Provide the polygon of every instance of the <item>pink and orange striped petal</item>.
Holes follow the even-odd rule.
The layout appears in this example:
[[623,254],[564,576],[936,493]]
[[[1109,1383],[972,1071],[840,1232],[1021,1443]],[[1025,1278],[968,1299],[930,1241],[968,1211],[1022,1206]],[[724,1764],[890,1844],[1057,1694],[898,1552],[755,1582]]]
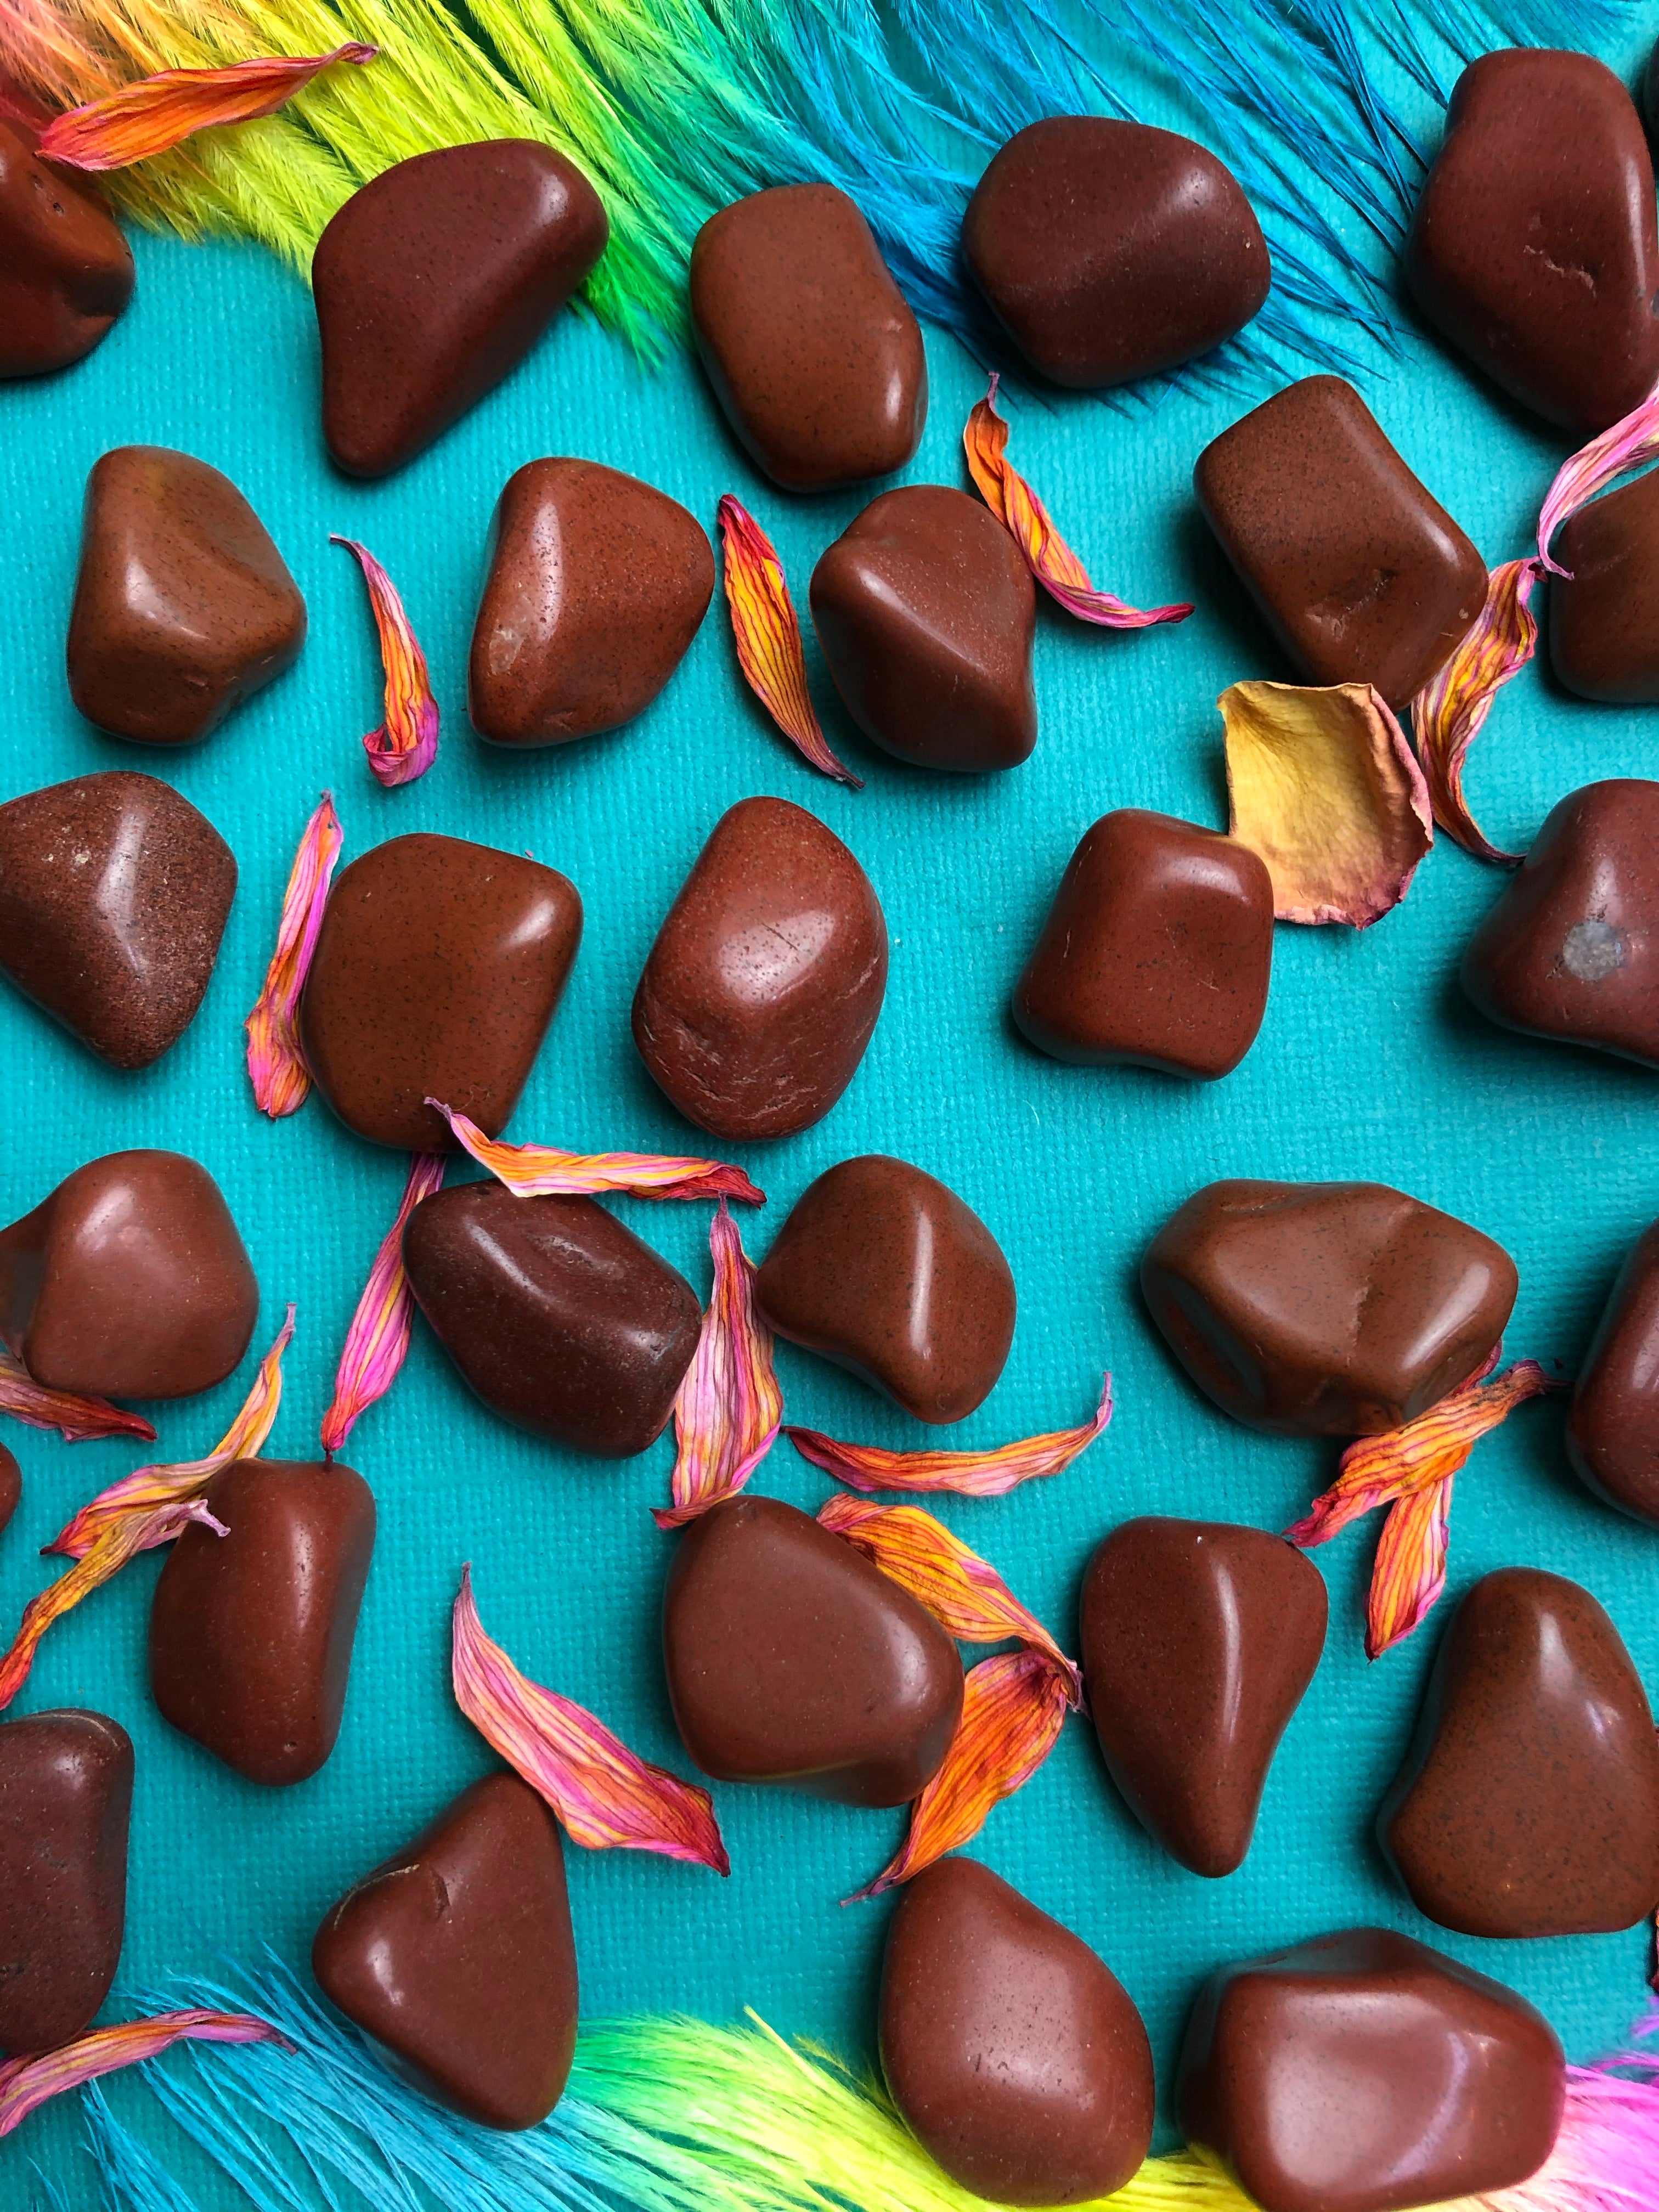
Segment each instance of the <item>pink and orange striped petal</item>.
[[157,1432],[148,1420],[100,1398],[50,1389],[33,1382],[21,1361],[0,1345],[0,1413],[42,1430],[58,1429],[64,1441],[70,1443],[120,1436],[154,1442]]
[[1116,629],[1136,629],[1182,621],[1194,611],[1190,602],[1141,611],[1109,592],[1095,588],[1080,559],[1061,536],[1040,496],[1006,458],[1010,427],[995,408],[1000,377],[993,373],[986,398],[973,407],[963,436],[969,472],[991,512],[1008,530],[1034,578],[1065,611],[1087,623]]
[[349,1326],[337,1372],[334,1395],[321,1423],[321,1443],[329,1461],[342,1449],[362,1413],[389,1391],[407,1357],[413,1324],[413,1300],[401,1257],[403,1231],[416,1204],[441,1188],[447,1163],[447,1154],[413,1154],[398,1212],[380,1245]]
[[748,684],[782,732],[809,763],[828,776],[854,788],[863,788],[863,780],[840,761],[825,738],[808,690],[800,627],[780,561],[769,538],[735,497],[728,494],[719,500],[718,516],[724,555],[724,585],[738,659]]
[[439,711],[430,683],[427,661],[409,620],[401,596],[383,566],[360,542],[334,533],[330,541],[345,547],[356,557],[362,571],[379,639],[384,673],[384,721],[379,728],[365,735],[362,743],[371,769],[383,787],[394,787],[412,782],[425,774],[435,760],[439,737]]
[[729,1875],[729,1863],[708,1791],[639,1758],[594,1716],[575,1703],[528,1680],[483,1629],[472,1595],[470,1566],[465,1568],[453,1615],[453,1682],[459,1708],[506,1761],[540,1794],[574,1841],[590,1850],[617,1848],[644,1850]]
[[618,1194],[661,1200],[731,1199],[759,1206],[766,1196],[738,1166],[700,1158],[617,1152],[582,1155],[532,1144],[512,1144],[489,1139],[468,1116],[433,1097],[424,1102],[444,1117],[463,1150],[515,1194],[525,1198],[557,1194]]
[[15,2057],[0,2063],[0,2139],[10,2134],[33,2112],[53,2098],[123,2068],[153,2059],[184,2039],[233,2044],[270,2042],[288,2051],[295,2047],[277,2029],[254,2016],[191,2008],[94,2030],[75,2041],[41,2056]]
[[740,1235],[723,1197],[711,1225],[710,1242],[714,1268],[713,1289],[697,1346],[675,1401],[677,1455],[672,1476],[672,1509],[652,1509],[659,1528],[680,1527],[742,1489],[777,1438],[783,1401],[773,1364],[773,1336],[757,1316],[753,1297],[754,1267],[743,1249]]
[[88,172],[118,169],[169,150],[203,129],[254,120],[275,112],[321,71],[338,63],[367,64],[377,55],[374,46],[354,41],[316,56],[258,58],[220,68],[166,69],[55,118],[40,139],[41,155]]
[[312,1087],[297,1035],[299,1005],[314,952],[333,873],[342,849],[343,834],[330,793],[325,792],[309,820],[295,854],[283,897],[276,944],[258,1000],[246,1021],[247,1069],[258,1109],[274,1119],[290,1115],[303,1104]]
[[1490,573],[1486,600],[1479,617],[1438,673],[1415,696],[1411,709],[1413,732],[1436,821],[1466,852],[1505,866],[1517,864],[1521,857],[1494,847],[1473,819],[1463,794],[1463,781],[1468,750],[1486,720],[1498,691],[1532,660],[1539,627],[1528,603],[1541,569],[1539,560],[1530,557],[1502,564]]
[[975,1497],[1001,1496],[1029,1480],[1058,1474],[1072,1464],[1106,1429],[1113,1413],[1111,1376],[1107,1374],[1096,1414],[1077,1427],[1038,1435],[990,1449],[957,1451],[930,1449],[904,1452],[842,1442],[806,1428],[786,1426],[783,1432],[803,1456],[836,1480],[860,1492],[949,1492]]
[[1449,1538],[1449,1520],[1455,1477],[1449,1476],[1401,1498],[1388,1513],[1380,1534],[1368,1594],[1365,1650],[1370,1661],[1415,1631],[1438,1601],[1445,1586]]

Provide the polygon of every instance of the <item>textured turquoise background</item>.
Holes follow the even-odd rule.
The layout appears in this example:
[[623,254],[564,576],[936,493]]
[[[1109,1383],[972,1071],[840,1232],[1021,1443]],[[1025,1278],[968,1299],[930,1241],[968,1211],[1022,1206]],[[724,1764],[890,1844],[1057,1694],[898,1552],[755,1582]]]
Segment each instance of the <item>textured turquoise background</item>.
[[[274,1453],[310,1455],[348,1316],[400,1188],[404,1162],[344,1133],[319,1099],[280,1126],[253,1111],[239,1026],[258,988],[293,846],[321,787],[335,790],[350,856],[393,833],[429,828],[535,854],[580,887],[587,931],[573,981],[509,1134],[583,1148],[696,1149],[637,1062],[627,1027],[633,982],[672,896],[721,811],[763,791],[811,807],[858,853],[884,900],[894,948],[887,1006],[860,1073],[827,1122],[792,1141],[740,1154],[772,1200],[744,1230],[754,1254],[811,1176],[849,1153],[890,1149],[947,1180],[993,1226],[1017,1274],[1020,1318],[1006,1376],[953,1443],[994,1442],[1083,1418],[1109,1365],[1120,1408],[1108,1437],[1060,1480],[939,1510],[1073,1647],[1077,1585],[1092,1546],[1121,1518],[1150,1510],[1285,1525],[1331,1476],[1334,1447],[1254,1438],[1197,1397],[1152,1331],[1133,1286],[1138,1254],[1168,1211],[1213,1176],[1378,1177],[1470,1218],[1514,1252],[1522,1285],[1508,1351],[1574,1365],[1623,1252],[1659,1201],[1655,1079],[1631,1066],[1499,1033],[1468,1008],[1455,983],[1460,949],[1504,880],[1443,842],[1399,910],[1368,933],[1280,928],[1266,1026],[1240,1071],[1217,1086],[1059,1066],[1027,1050],[1009,1026],[1007,997],[1074,840],[1107,808],[1133,804],[1224,822],[1217,692],[1234,678],[1285,672],[1193,507],[1192,459],[1248,402],[1181,398],[1129,416],[1088,401],[1018,408],[1013,451],[1101,580],[1140,603],[1195,599],[1188,623],[1133,636],[1089,632],[1043,605],[1036,651],[1042,735],[1025,768],[975,781],[903,769],[862,743],[811,666],[833,741],[869,780],[861,793],[817,779],[771,732],[740,688],[720,601],[668,691],[634,728],[580,747],[514,757],[485,749],[465,720],[463,672],[491,503],[510,471],[538,453],[582,453],[649,477],[703,517],[733,488],[776,537],[796,589],[865,495],[796,503],[756,480],[689,362],[647,374],[592,325],[568,317],[511,382],[400,477],[364,489],[330,472],[316,430],[316,337],[304,288],[258,252],[138,239],[138,301],[101,351],[64,378],[0,389],[0,657],[7,687],[0,798],[92,769],[136,766],[170,777],[232,842],[242,882],[200,1019],[155,1070],[117,1076],[0,988],[0,1218],[14,1218],[84,1158],[126,1145],[167,1145],[198,1156],[224,1186],[258,1267],[263,1348],[290,1297],[300,1310]],[[270,1943],[296,1965],[332,1898],[491,1762],[447,1691],[448,1607],[469,1558],[484,1620],[532,1675],[590,1705],[644,1754],[684,1767],[657,1662],[657,1599],[672,1547],[646,1509],[666,1497],[671,1442],[622,1467],[564,1456],[495,1421],[420,1327],[396,1395],[365,1417],[349,1452],[378,1493],[381,1528],[338,1751],[319,1778],[284,1794],[246,1785],[158,1721],[145,1685],[143,1626],[159,1559],[139,1562],[50,1635],[19,1710],[85,1703],[118,1716],[138,1747],[125,1978],[211,1970]],[[1370,1839],[1442,1620],[1372,1668],[1360,1650],[1369,1528],[1316,1554],[1334,1599],[1328,1652],[1273,1770],[1253,1853],[1230,1881],[1206,1884],[1155,1850],[1112,1794],[1087,1726],[1073,1724],[1033,1785],[994,1814],[976,1850],[1104,1955],[1147,2016],[1165,2089],[1189,1995],[1215,1961],[1358,1921],[1382,1921],[1437,1942],[1526,1990],[1585,2057],[1620,2033],[1642,1999],[1647,1936],[1490,1945],[1436,1934],[1389,1881]],[[229,471],[270,526],[309,600],[312,635],[300,665],[194,752],[149,752],[97,734],[73,712],[61,669],[84,473],[106,447],[137,440],[180,446]],[[568,1854],[586,2011],[758,2009],[778,2027],[867,2048],[886,1905],[839,1906],[896,1847],[904,1817],[722,1787],[730,1881],[639,1854]],[[1565,1467],[1559,1402],[1545,1402],[1486,1442],[1457,1488],[1450,1591],[1508,1562],[1564,1569],[1597,1593],[1659,1689],[1658,1537],[1593,1502]],[[1366,392],[1395,442],[1494,561],[1517,553],[1562,449],[1426,343]],[[1536,666],[1506,693],[1477,750],[1470,791],[1493,836],[1524,843],[1556,798],[1593,777],[1659,773],[1654,716],[1572,702]],[[358,571],[329,532],[362,537],[398,579],[430,659],[445,720],[438,764],[416,787],[383,793],[357,744],[380,715],[378,663]],[[49,1571],[34,1548],[140,1454],[120,1443],[78,1446],[7,1424],[25,1472],[25,1504],[0,1546],[0,1617],[8,1626]],[[793,1420],[895,1446],[923,1440],[900,1414],[827,1366],[784,1347],[779,1365]],[[71,2102],[0,2147],[0,2206],[20,2205],[35,2160],[82,2205],[94,2197]],[[957,434],[982,380],[951,343],[929,331],[933,414],[909,479],[963,482]],[[217,1437],[252,1377],[253,1360],[214,1395],[160,1412],[161,1457],[196,1456]],[[622,1204],[623,1215],[706,1289],[706,1208]],[[825,1482],[781,1446],[757,1486],[814,1508]],[[146,2093],[125,2082],[116,2101],[175,2148]]]

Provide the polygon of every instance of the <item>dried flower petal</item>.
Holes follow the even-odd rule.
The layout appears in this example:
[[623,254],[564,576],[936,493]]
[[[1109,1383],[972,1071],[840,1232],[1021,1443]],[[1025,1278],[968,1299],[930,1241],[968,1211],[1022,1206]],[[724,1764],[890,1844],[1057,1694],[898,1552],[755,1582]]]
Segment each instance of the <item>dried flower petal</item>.
[[442,1187],[448,1156],[418,1152],[412,1156],[404,1190],[392,1223],[383,1239],[350,1323],[336,1376],[335,1394],[321,1424],[321,1442],[327,1459],[341,1450],[360,1416],[390,1389],[406,1358],[412,1328],[413,1304],[402,1260],[402,1232],[415,1206]]
[[863,788],[863,780],[839,761],[826,740],[808,691],[800,629],[779,558],[769,537],[734,496],[723,495],[717,510],[724,553],[724,584],[738,659],[747,683],[779,727],[809,763],[830,777],[854,788]]
[[1072,1705],[1066,1681],[1045,1653],[1029,1650],[993,1656],[977,1663],[967,1674],[962,1720],[942,1765],[915,1802],[904,1844],[881,1874],[846,1903],[862,1901],[902,1882],[977,1834],[994,1806],[1024,1786],[1051,1751]]
[[191,2008],[94,2030],[75,2041],[41,2056],[16,2057],[0,2063],[0,2139],[11,2133],[35,2110],[52,2098],[125,2067],[154,2058],[183,2039],[242,2045],[269,2040],[287,2051],[295,2047],[277,2029],[253,2016]]
[[1484,725],[1498,691],[1533,659],[1539,628],[1528,604],[1541,568],[1537,559],[1529,558],[1504,563],[1490,573],[1486,599],[1481,612],[1443,668],[1414,698],[1411,710],[1414,734],[1437,822],[1466,852],[1506,866],[1518,865],[1521,855],[1504,853],[1487,841],[1468,810],[1462,785],[1469,746]]
[[118,1407],[100,1398],[50,1389],[33,1382],[21,1362],[0,1345],[0,1412],[40,1429],[58,1428],[64,1441],[71,1443],[118,1436],[131,1436],[143,1441],[155,1441],[156,1433],[153,1425],[139,1415]]
[[646,1850],[728,1875],[730,1867],[708,1792],[639,1757],[582,1706],[528,1680],[482,1628],[472,1595],[470,1566],[465,1567],[453,1612],[453,1678],[457,1705],[495,1749],[542,1796],[574,1840],[589,1849],[623,1848]]
[[1285,1531],[1286,1540],[1305,1549],[1329,1540],[1366,1512],[1385,1505],[1392,1508],[1378,1545],[1368,1610],[1366,1653],[1373,1659],[1419,1626],[1443,1589],[1449,1516],[1453,1481],[1481,1436],[1502,1423],[1516,1405],[1564,1385],[1552,1382],[1536,1360],[1522,1360],[1496,1381],[1487,1381],[1498,1356],[1496,1351],[1474,1377],[1414,1420],[1395,1431],[1357,1441],[1342,1454],[1336,1483],[1316,1501],[1304,1518]]
[[526,1198],[545,1195],[616,1194],[648,1199],[732,1199],[758,1205],[765,1203],[765,1195],[738,1166],[700,1158],[613,1152],[586,1156],[531,1144],[518,1145],[489,1139],[465,1115],[432,1097],[424,1102],[444,1117],[460,1147],[515,1194]]
[[1278,919],[1304,924],[1343,923],[1366,927],[1399,902],[1432,842],[1432,817],[1425,780],[1395,717],[1370,684],[1304,687],[1267,682],[1240,682],[1221,694],[1232,836],[1261,855],[1272,878]]
[[986,398],[974,406],[963,436],[969,471],[988,506],[1012,537],[1034,578],[1063,608],[1080,620],[1100,626],[1127,629],[1179,622],[1194,611],[1191,604],[1174,604],[1146,611],[1137,609],[1109,592],[1095,589],[1081,561],[1057,530],[1041,497],[1006,459],[1010,425],[995,410],[1000,377],[993,373]]
[[1620,475],[1659,456],[1659,390],[1658,386],[1632,410],[1568,459],[1559,471],[1540,511],[1538,532],[1538,558],[1543,570],[1560,575],[1568,574],[1553,559],[1550,549],[1556,532],[1571,516],[1600,493]]
[[1107,1374],[1096,1414],[1076,1428],[1042,1434],[991,1449],[896,1451],[841,1442],[809,1429],[787,1425],[783,1432],[803,1456],[836,1479],[859,1491],[945,1492],[979,1497],[1001,1496],[1030,1478],[1055,1475],[1069,1466],[1106,1428],[1113,1413],[1110,1374]]
[[345,546],[359,561],[368,588],[383,661],[385,720],[381,726],[362,739],[372,771],[384,787],[409,784],[425,774],[435,759],[439,734],[439,710],[430,684],[427,661],[410,623],[401,597],[381,563],[359,542],[334,533],[330,541]]
[[118,169],[165,152],[203,129],[252,120],[273,113],[322,70],[340,61],[363,64],[376,58],[375,47],[353,41],[319,56],[258,58],[220,68],[166,69],[57,117],[42,137],[39,150],[43,156],[86,171]]
[[754,1271],[723,1196],[710,1228],[714,1282],[698,1343],[674,1403],[678,1448],[672,1480],[672,1509],[653,1509],[659,1528],[678,1528],[742,1488],[776,1440],[783,1402],[773,1364],[773,1336],[757,1316],[753,1297]]
[[295,854],[283,897],[276,944],[258,1000],[246,1021],[247,1066],[258,1107],[274,1119],[291,1114],[305,1103],[312,1080],[301,1052],[297,1021],[300,1001],[311,964],[333,872],[343,847],[342,830],[330,793],[325,792],[308,823]]

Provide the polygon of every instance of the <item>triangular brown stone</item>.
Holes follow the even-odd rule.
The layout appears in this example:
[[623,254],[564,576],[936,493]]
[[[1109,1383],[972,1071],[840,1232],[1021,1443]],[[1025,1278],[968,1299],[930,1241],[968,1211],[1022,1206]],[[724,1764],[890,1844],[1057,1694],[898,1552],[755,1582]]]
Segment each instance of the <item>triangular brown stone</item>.
[[472,1784],[410,1843],[356,1884],[324,1918],[313,1944],[313,1969],[325,1994],[378,2045],[394,2069],[439,2101],[483,2124],[508,2130],[532,2127],[548,2115],[562,2093],[574,2052],[578,2007],[577,1969],[559,1829],[542,1798],[515,1775],[496,1773]]
[[169,786],[146,775],[118,770],[86,776],[26,794],[0,806],[0,970],[100,1057],[124,1071],[147,1067],[167,1051],[195,1018],[211,975],[237,884],[235,858],[211,823]]

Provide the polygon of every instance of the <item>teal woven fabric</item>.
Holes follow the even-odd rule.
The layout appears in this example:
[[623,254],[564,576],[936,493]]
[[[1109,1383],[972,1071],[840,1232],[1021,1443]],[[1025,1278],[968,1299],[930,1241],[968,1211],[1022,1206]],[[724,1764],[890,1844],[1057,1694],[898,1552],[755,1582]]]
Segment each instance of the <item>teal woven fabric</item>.
[[[0,389],[0,659],[7,680],[0,798],[93,769],[137,766],[171,779],[231,841],[242,877],[218,969],[198,1022],[154,1071],[117,1076],[0,988],[0,1218],[15,1218],[86,1158],[134,1144],[194,1153],[223,1185],[256,1261],[264,1301],[256,1351],[299,1303],[275,1454],[311,1456],[345,1325],[403,1180],[404,1160],[349,1136],[319,1100],[279,1126],[253,1110],[239,1026],[258,989],[293,847],[321,787],[335,790],[350,856],[399,831],[435,829],[536,855],[579,884],[587,931],[571,986],[509,1134],[580,1148],[700,1149],[642,1070],[628,1033],[632,986],[672,894],[723,809],[757,792],[808,805],[848,842],[877,884],[893,939],[887,1005],[861,1072],[828,1121],[793,1140],[738,1153],[772,1201],[743,1226],[754,1255],[812,1176],[851,1153],[894,1151],[945,1179],[984,1217],[1014,1267],[1020,1318],[1005,1377],[952,1443],[995,1442],[1083,1419],[1109,1366],[1120,1407],[1108,1437],[1059,1480],[939,1509],[1074,1650],[1078,1584],[1092,1547],[1119,1520],[1146,1510],[1286,1526],[1332,1475],[1334,1447],[1254,1437],[1197,1396],[1150,1327],[1133,1279],[1146,1240],[1191,1190],[1217,1176],[1382,1179],[1479,1224],[1516,1255],[1522,1286],[1507,1351],[1574,1365],[1623,1253],[1659,1202],[1656,1079],[1628,1065],[1500,1033],[1468,1007],[1455,981],[1461,948],[1504,880],[1441,841],[1400,909],[1366,933],[1281,927],[1266,1025],[1240,1071],[1215,1086],[1050,1063],[1012,1031],[1007,1000],[1068,854],[1091,820],[1125,804],[1224,823],[1218,691],[1238,676],[1287,674],[1193,506],[1193,458],[1249,401],[1179,397],[1127,416],[1087,400],[1016,408],[1013,452],[1101,582],[1142,605],[1191,598],[1189,623],[1137,635],[1091,632],[1043,605],[1036,648],[1042,732],[1035,758],[1012,775],[960,781],[897,767],[848,726],[810,642],[809,665],[832,741],[869,782],[848,793],[799,763],[744,693],[719,599],[681,672],[633,728],[585,745],[518,757],[485,749],[466,723],[463,672],[493,499],[514,467],[550,452],[584,454],[649,477],[712,524],[718,494],[734,489],[775,536],[801,604],[812,562],[866,495],[791,501],[754,477],[689,362],[649,376],[585,322],[568,317],[510,382],[402,476],[364,488],[331,472],[317,431],[315,329],[304,289],[258,252],[138,239],[139,297],[103,349],[65,377]],[[125,1979],[214,1970],[268,1943],[298,1966],[331,1900],[491,1763],[447,1690],[448,1606],[470,1559],[484,1623],[533,1676],[586,1703],[645,1755],[684,1769],[657,1656],[659,1595],[672,1546],[646,1510],[666,1498],[671,1443],[620,1467],[559,1454],[495,1420],[421,1326],[396,1394],[365,1417],[347,1454],[376,1490],[381,1523],[339,1749],[319,1777],[284,1794],[245,1784],[161,1723],[146,1689],[143,1626],[159,1560],[140,1561],[51,1634],[17,1710],[86,1704],[121,1719],[138,1755]],[[975,1851],[1100,1950],[1146,2015],[1167,2098],[1185,2007],[1215,1962],[1359,1921],[1404,1928],[1519,1986],[1586,2057],[1620,2033],[1642,1997],[1645,1933],[1508,1946],[1455,1939],[1427,1926],[1387,1875],[1371,1837],[1443,1618],[1371,1668],[1360,1648],[1370,1528],[1316,1554],[1332,1590],[1328,1651],[1273,1771],[1255,1849],[1238,1875],[1206,1884],[1156,1850],[1111,1791],[1087,1725],[1073,1723],[1034,1784],[992,1816]],[[301,663],[194,752],[151,753],[96,734],[72,710],[61,665],[85,471],[102,450],[131,441],[182,447],[228,471],[272,530],[311,606]],[[725,2020],[742,2006],[855,2052],[869,2048],[886,1904],[839,1905],[891,1855],[903,1820],[758,1790],[716,1789],[732,1879],[636,1854],[568,1854],[586,2011],[678,2008]],[[1456,1490],[1449,1599],[1492,1567],[1530,1561],[1578,1577],[1612,1612],[1650,1686],[1659,1690],[1658,1537],[1593,1502],[1565,1466],[1559,1401],[1545,1401],[1483,1443]],[[1366,393],[1395,443],[1494,561],[1518,553],[1563,448],[1425,340]],[[1557,798],[1594,777],[1659,773],[1654,715],[1571,701],[1535,665],[1498,702],[1470,776],[1474,810],[1498,841],[1524,843]],[[379,666],[359,574],[330,531],[362,538],[397,579],[430,659],[445,720],[438,764],[417,786],[387,794],[373,783],[357,739],[380,719]],[[120,1443],[76,1447],[6,1424],[25,1471],[24,1505],[0,1545],[0,1618],[7,1628],[49,1571],[34,1548],[141,1454]],[[846,1437],[912,1446],[923,1432],[848,1377],[786,1346],[778,1359],[791,1419]],[[79,2206],[94,2197],[72,2100],[0,2147],[0,2204],[21,2205],[37,2160]],[[963,483],[959,431],[983,381],[951,343],[929,332],[932,417],[908,480]],[[162,1458],[194,1457],[217,1438],[251,1379],[253,1360],[209,1398],[157,1410]],[[707,1207],[620,1204],[622,1214],[705,1290]],[[827,1486],[783,1444],[756,1486],[813,1508]],[[118,2083],[117,2106],[177,2150],[143,2090]],[[233,2200],[179,2155],[205,2212]]]

